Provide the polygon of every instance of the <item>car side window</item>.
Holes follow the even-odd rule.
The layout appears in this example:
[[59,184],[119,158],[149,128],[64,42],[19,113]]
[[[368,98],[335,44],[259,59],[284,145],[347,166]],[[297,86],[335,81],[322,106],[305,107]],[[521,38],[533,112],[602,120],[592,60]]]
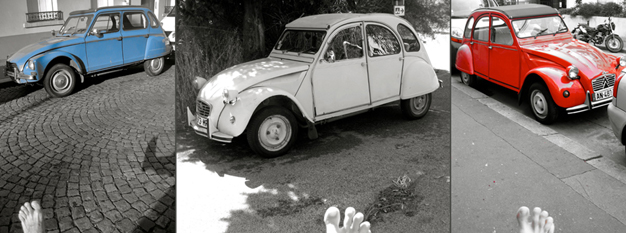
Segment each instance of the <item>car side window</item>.
[[331,60],[337,61],[349,59],[359,58],[363,57],[363,49],[362,30],[361,26],[357,26],[344,29],[338,33],[334,37],[329,44],[328,49],[326,50],[325,59],[330,60],[327,58],[334,58]]
[[366,30],[368,49],[368,56],[372,57],[396,54],[400,53],[400,46],[398,41],[394,34],[388,29],[382,26],[376,25],[367,25]]
[[471,38],[471,33],[472,27],[474,23],[474,18],[472,17],[470,17],[466,25],[466,27],[464,33],[464,38],[469,38],[467,39]]
[[493,15],[491,19],[492,21],[491,43],[506,45],[511,45],[513,44],[513,40],[511,32],[505,21],[499,17]]
[[489,39],[489,17],[486,16],[482,16],[482,17],[478,19],[474,27],[473,34],[473,39],[476,40],[487,42]]
[[150,19],[150,24],[152,28],[158,28],[159,21],[158,20],[155,15],[151,12],[148,12],[148,15]]
[[398,31],[403,42],[404,47],[407,52],[415,52],[420,50],[420,45],[419,41],[416,36],[408,27],[402,24],[399,24],[397,28]]
[[116,14],[106,14],[100,15],[97,17],[92,30],[97,29],[100,33],[104,34],[108,33],[119,32],[120,26],[119,28],[120,17],[119,13],[114,13]]
[[144,14],[140,12],[125,12],[122,20],[123,28],[126,31],[130,30],[143,29],[147,28],[147,22],[146,18]]

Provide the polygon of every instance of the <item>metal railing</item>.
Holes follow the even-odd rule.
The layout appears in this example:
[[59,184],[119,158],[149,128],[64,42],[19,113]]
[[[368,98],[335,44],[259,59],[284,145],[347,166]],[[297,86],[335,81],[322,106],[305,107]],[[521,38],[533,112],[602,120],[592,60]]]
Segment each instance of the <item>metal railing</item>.
[[26,13],[27,21],[28,23],[44,21],[57,20],[63,20],[63,12],[61,11],[48,11],[44,12],[40,12]]

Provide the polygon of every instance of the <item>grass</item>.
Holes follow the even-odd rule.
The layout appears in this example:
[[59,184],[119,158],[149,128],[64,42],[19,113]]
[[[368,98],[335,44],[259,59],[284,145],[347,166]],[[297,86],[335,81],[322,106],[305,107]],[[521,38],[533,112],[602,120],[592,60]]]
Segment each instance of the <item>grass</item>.
[[364,212],[365,214],[365,220],[370,222],[372,224],[379,221],[384,221],[384,214],[401,211],[407,216],[411,217],[416,214],[418,204],[425,198],[415,193],[415,184],[408,176],[404,175],[394,180],[392,185],[379,192],[375,202],[367,206]]

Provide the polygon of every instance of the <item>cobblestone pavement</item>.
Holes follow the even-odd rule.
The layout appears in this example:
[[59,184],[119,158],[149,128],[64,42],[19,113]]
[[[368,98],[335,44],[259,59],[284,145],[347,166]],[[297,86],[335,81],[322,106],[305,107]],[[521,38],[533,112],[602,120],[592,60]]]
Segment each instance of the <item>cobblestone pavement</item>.
[[17,215],[20,205],[29,200],[40,200],[44,209],[45,224],[47,232],[175,232],[175,207],[174,106],[174,67],[171,63],[165,73],[157,77],[148,77],[140,67],[87,79],[73,95],[63,98],[49,98],[44,88],[9,85],[0,85],[0,232],[21,232],[21,226]]

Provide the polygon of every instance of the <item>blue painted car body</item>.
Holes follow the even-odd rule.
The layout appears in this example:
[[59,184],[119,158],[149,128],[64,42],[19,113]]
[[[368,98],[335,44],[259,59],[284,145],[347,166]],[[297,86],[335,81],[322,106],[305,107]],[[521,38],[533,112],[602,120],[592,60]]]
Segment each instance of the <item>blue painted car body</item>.
[[[167,56],[171,50],[171,46],[160,24],[152,12],[146,8],[135,6],[117,6],[72,12],[59,32],[47,39],[24,47],[7,58],[5,76],[20,84],[42,82],[50,68],[57,64],[61,63],[71,67],[80,78],[80,82],[84,81],[84,77],[101,72],[147,62]],[[119,28],[108,30],[110,31],[96,29],[99,33],[93,32],[97,19],[105,18],[111,15],[117,15]],[[64,33],[64,27],[70,26],[68,22],[73,19],[79,22],[82,18],[86,29],[78,30],[78,22],[73,33]],[[126,14],[136,16],[140,22],[138,26],[126,21]],[[28,65],[31,60],[33,65]]]

